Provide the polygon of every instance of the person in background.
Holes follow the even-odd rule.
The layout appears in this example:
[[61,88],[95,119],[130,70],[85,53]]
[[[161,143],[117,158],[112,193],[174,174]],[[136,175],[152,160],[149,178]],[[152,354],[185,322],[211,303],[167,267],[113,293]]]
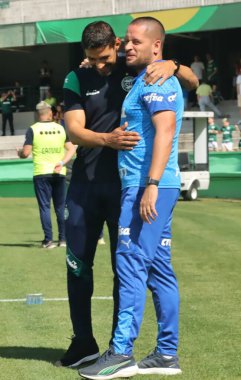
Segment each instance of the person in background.
[[209,117],[208,120],[208,146],[210,151],[218,151],[218,145],[217,138],[217,134],[220,133],[220,129],[218,125],[215,124],[215,120],[213,117]]
[[[195,55],[194,58],[194,59],[190,66],[191,69],[197,77],[199,81],[199,84],[201,84],[205,75],[205,68],[204,64],[200,59],[199,55]],[[189,97],[189,98],[192,103],[192,107],[194,107],[198,106],[197,98],[195,90],[194,90],[190,92]]]
[[221,93],[218,89],[217,85],[215,84],[213,84],[212,87],[212,98],[215,106],[216,105],[220,103],[224,100]]
[[47,95],[47,91],[50,89],[51,85],[52,71],[49,67],[49,65],[47,61],[45,60],[43,60],[39,71],[39,83],[40,101],[45,99]]
[[12,106],[14,101],[16,101],[16,97],[14,92],[10,90],[10,91],[2,93],[2,95],[0,99],[0,106],[2,113],[2,136],[6,136],[6,126],[7,122],[9,123],[10,131],[12,136],[15,134],[14,129],[14,122]]
[[[116,274],[115,257],[118,235],[118,221],[120,213],[120,182],[117,163],[117,150],[131,150],[138,142],[140,138],[137,132],[125,132],[126,125],[119,127],[122,102],[132,86],[133,78],[136,74],[133,69],[126,66],[125,57],[118,56],[121,40],[116,36],[111,26],[103,21],[98,21],[87,25],[82,34],[82,43],[91,67],[86,69],[82,67],[70,72],[66,78],[64,86],[65,122],[71,142],[79,145],[77,152],[77,157],[73,164],[71,180],[68,190],[66,205],[68,214],[66,221],[67,259],[67,277],[70,312],[74,335],[66,352],[56,365],[67,367],[74,367],[97,358],[99,354],[99,348],[92,331],[91,298],[93,291],[93,266],[96,248],[105,221],[107,225],[110,239],[111,260],[114,276],[113,297],[114,301],[113,314],[113,332],[117,321],[118,299],[118,280]],[[148,67],[145,79],[148,83],[164,83],[166,79],[175,73],[190,88],[194,88],[198,82],[196,77],[189,68],[181,65],[176,61],[171,60],[164,62],[156,62]]]
[[24,94],[23,87],[21,86],[19,81],[15,81],[15,84],[13,90],[14,93],[16,98],[15,103],[16,108],[16,112],[20,111],[20,107],[22,106],[23,108],[24,104]]
[[[122,186],[121,211],[119,222],[119,236],[116,254],[117,271],[119,280],[119,304],[118,323],[109,349],[93,365],[79,370],[81,376],[91,379],[110,379],[133,376],[137,374],[174,375],[182,372],[179,366],[177,354],[178,343],[179,295],[177,281],[171,263],[171,230],[173,211],[179,197],[180,189],[180,172],[178,166],[178,137],[180,132],[184,107],[181,87],[176,77],[171,77],[162,85],[145,86],[144,78],[147,65],[162,59],[162,52],[165,35],[165,31],[160,21],[151,17],[139,17],[131,22],[126,33],[125,44],[127,66],[135,68],[139,74],[123,104],[121,124],[127,122],[129,131],[137,131],[142,139],[131,151],[120,151],[118,155],[119,170]],[[144,312],[147,287],[152,293],[157,321],[156,329],[157,333],[156,347],[153,352],[141,360],[137,365],[133,356],[133,344],[139,333]]]
[[207,59],[206,66],[206,72],[207,82],[212,86],[213,84],[218,85],[218,67],[211,54],[207,52],[206,57],[206,61]]
[[200,84],[201,84],[205,74],[205,68],[204,64],[200,59],[199,55],[195,55],[194,57],[194,61],[192,62],[190,66],[195,75],[196,75],[198,79]]
[[42,101],[35,107],[38,112],[39,121],[28,128],[23,148],[17,150],[19,158],[25,159],[33,154],[34,173],[33,174],[34,187],[39,209],[41,222],[44,234],[44,240],[42,241],[41,248],[50,249],[57,247],[53,240],[53,236],[51,218],[51,198],[53,201],[54,209],[56,214],[58,227],[58,247],[66,247],[65,238],[64,213],[66,190],[66,183],[65,178],[66,174],[66,170],[65,166],[75,153],[76,148],[68,139],[64,128],[53,121],[52,112],[50,105]]
[[54,97],[50,89],[48,91],[47,89],[47,94],[45,99],[43,100],[48,104],[53,108],[54,107],[56,108],[57,103],[57,99]]
[[233,65],[233,69],[232,86],[232,99],[237,99],[237,78],[240,72],[241,66],[241,58],[240,58],[236,60]]
[[212,90],[212,100],[215,106],[223,100],[223,97],[220,90],[219,76],[219,72],[218,67],[215,61],[210,53],[207,53],[206,56],[207,61],[206,64],[206,75],[207,83],[211,86]]
[[236,123],[241,125],[241,66],[239,69],[239,72],[236,79],[237,96],[237,104],[240,114],[240,120]]
[[220,130],[222,134],[222,150],[225,151],[233,151],[233,137],[232,133],[235,131],[239,132],[239,128],[238,125],[231,125],[229,119],[227,118],[223,118],[222,121],[222,126],[220,129]]
[[205,79],[204,79],[201,85],[199,85],[196,91],[198,102],[200,109],[200,111],[205,111],[206,109],[206,107],[211,109],[215,114],[218,118],[222,117],[222,114],[218,107],[214,105],[213,100],[212,94],[212,90],[211,86],[207,83]]
[[54,114],[54,120],[58,123],[62,125],[63,127],[65,126],[64,121],[64,112],[63,105],[61,104],[57,104],[56,108],[56,112]]

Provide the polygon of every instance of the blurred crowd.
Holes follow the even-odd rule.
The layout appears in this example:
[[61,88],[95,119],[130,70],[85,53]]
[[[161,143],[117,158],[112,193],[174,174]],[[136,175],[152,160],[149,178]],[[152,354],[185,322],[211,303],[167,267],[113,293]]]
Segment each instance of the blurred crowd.
[[[222,119],[226,117],[230,117],[232,115],[225,115],[222,111],[221,103],[224,99],[221,92],[220,87],[222,79],[220,75],[218,66],[215,60],[210,53],[207,53],[205,63],[201,60],[199,55],[194,55],[193,61],[190,65],[191,69],[195,73],[199,80],[199,88],[188,93],[184,91],[185,108],[186,110],[190,108],[197,107],[202,111],[211,110],[214,112],[215,116]],[[240,116],[236,123],[241,125],[241,57],[235,64],[233,68],[232,91],[232,99],[237,100],[237,105]]]
[[234,149],[234,139],[233,132],[238,132],[238,136],[240,133],[238,124],[231,124],[228,118],[222,118],[222,124],[220,125],[216,122],[214,118],[210,117],[208,119],[208,135],[209,151],[232,151],[241,149],[241,140],[239,137],[239,142]]
[[[199,80],[199,87],[195,90],[189,92],[183,88],[183,93],[185,110],[197,109],[204,111],[212,110],[216,118],[223,119],[232,117],[233,116],[222,112],[222,105],[223,97],[220,88],[220,84],[221,80],[218,66],[215,60],[210,53],[207,53],[203,61],[198,54],[194,55],[193,60],[190,64],[191,69],[195,73]],[[27,96],[24,88],[19,81],[15,81],[14,85],[1,91],[0,100],[0,111],[2,114],[2,136],[6,136],[6,130],[8,124],[11,135],[15,135],[14,124],[14,112],[17,112],[26,110],[26,100]],[[64,126],[63,107],[63,101],[54,93],[56,92],[52,87],[52,81],[53,71],[50,67],[48,61],[43,60],[40,66],[39,73],[38,101],[44,101],[51,106],[54,120]],[[232,89],[232,98],[237,101],[237,106],[239,111],[240,117],[235,123],[234,130],[238,130],[238,125],[241,125],[241,57],[235,64],[233,70]],[[224,141],[227,134],[227,128],[223,122],[218,131],[210,132],[210,144],[215,138],[216,132],[222,135]],[[222,143],[222,150],[230,150],[229,144],[228,147]],[[209,149],[216,150],[221,150],[215,147],[211,144]],[[225,131],[221,130],[224,126]]]

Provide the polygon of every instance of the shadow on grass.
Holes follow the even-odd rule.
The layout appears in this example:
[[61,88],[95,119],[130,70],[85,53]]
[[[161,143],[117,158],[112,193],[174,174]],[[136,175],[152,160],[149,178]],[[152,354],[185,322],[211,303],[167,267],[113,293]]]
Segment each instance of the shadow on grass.
[[65,352],[65,350],[61,349],[52,348],[38,347],[28,347],[18,346],[15,346],[11,347],[0,347],[0,357],[4,358],[13,359],[31,359],[50,362],[55,362],[61,358]]
[[0,243],[0,246],[7,247],[24,247],[28,248],[35,247],[39,247],[39,245],[31,243],[24,243],[26,244],[18,243]]
[[186,203],[191,202],[199,202],[202,200],[199,198],[193,201],[189,200],[184,200],[181,196],[178,200],[178,202],[188,202]]

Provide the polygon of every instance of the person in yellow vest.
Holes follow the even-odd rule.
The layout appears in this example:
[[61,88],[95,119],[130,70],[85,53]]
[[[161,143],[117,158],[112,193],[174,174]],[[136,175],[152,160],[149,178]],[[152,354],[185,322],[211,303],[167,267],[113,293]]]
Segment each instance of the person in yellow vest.
[[44,98],[44,102],[45,102],[51,106],[52,107],[56,107],[57,105],[57,100],[52,94],[51,90],[50,89],[47,91],[47,95],[45,99]]
[[41,102],[37,104],[36,109],[38,111],[39,121],[28,128],[26,133],[24,145],[21,149],[17,149],[19,158],[28,158],[32,152],[34,166],[33,179],[35,192],[39,207],[41,223],[44,233],[44,239],[42,242],[42,248],[50,249],[56,247],[53,241],[52,225],[51,220],[51,199],[52,199],[57,219],[58,229],[58,246],[62,247],[66,247],[65,238],[65,231],[64,214],[66,190],[66,164],[72,157],[75,154],[76,148],[68,139],[64,127],[53,121],[51,106],[42,100]]
[[196,90],[196,93],[200,111],[206,111],[206,108],[211,109],[215,114],[215,116],[220,118],[224,116],[222,114],[218,107],[214,104],[212,90],[211,86],[206,82],[208,81],[204,78],[202,82],[198,87]]

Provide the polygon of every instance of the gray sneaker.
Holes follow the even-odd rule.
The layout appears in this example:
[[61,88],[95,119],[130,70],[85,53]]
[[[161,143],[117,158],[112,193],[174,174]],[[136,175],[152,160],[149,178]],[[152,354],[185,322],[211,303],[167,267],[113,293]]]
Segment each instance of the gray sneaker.
[[96,362],[96,363],[90,366],[83,368],[78,371],[81,376],[88,379],[99,379],[103,380],[119,378],[120,377],[125,378],[136,375],[138,372],[138,368],[133,356],[128,356],[117,354],[116,355],[112,347],[109,348]]
[[138,374],[142,374],[144,375],[148,374],[169,375],[174,375],[181,374],[182,372],[179,366],[178,360],[178,356],[173,356],[163,355],[157,352],[157,347],[153,352],[139,362],[138,365],[139,371],[138,369]]

